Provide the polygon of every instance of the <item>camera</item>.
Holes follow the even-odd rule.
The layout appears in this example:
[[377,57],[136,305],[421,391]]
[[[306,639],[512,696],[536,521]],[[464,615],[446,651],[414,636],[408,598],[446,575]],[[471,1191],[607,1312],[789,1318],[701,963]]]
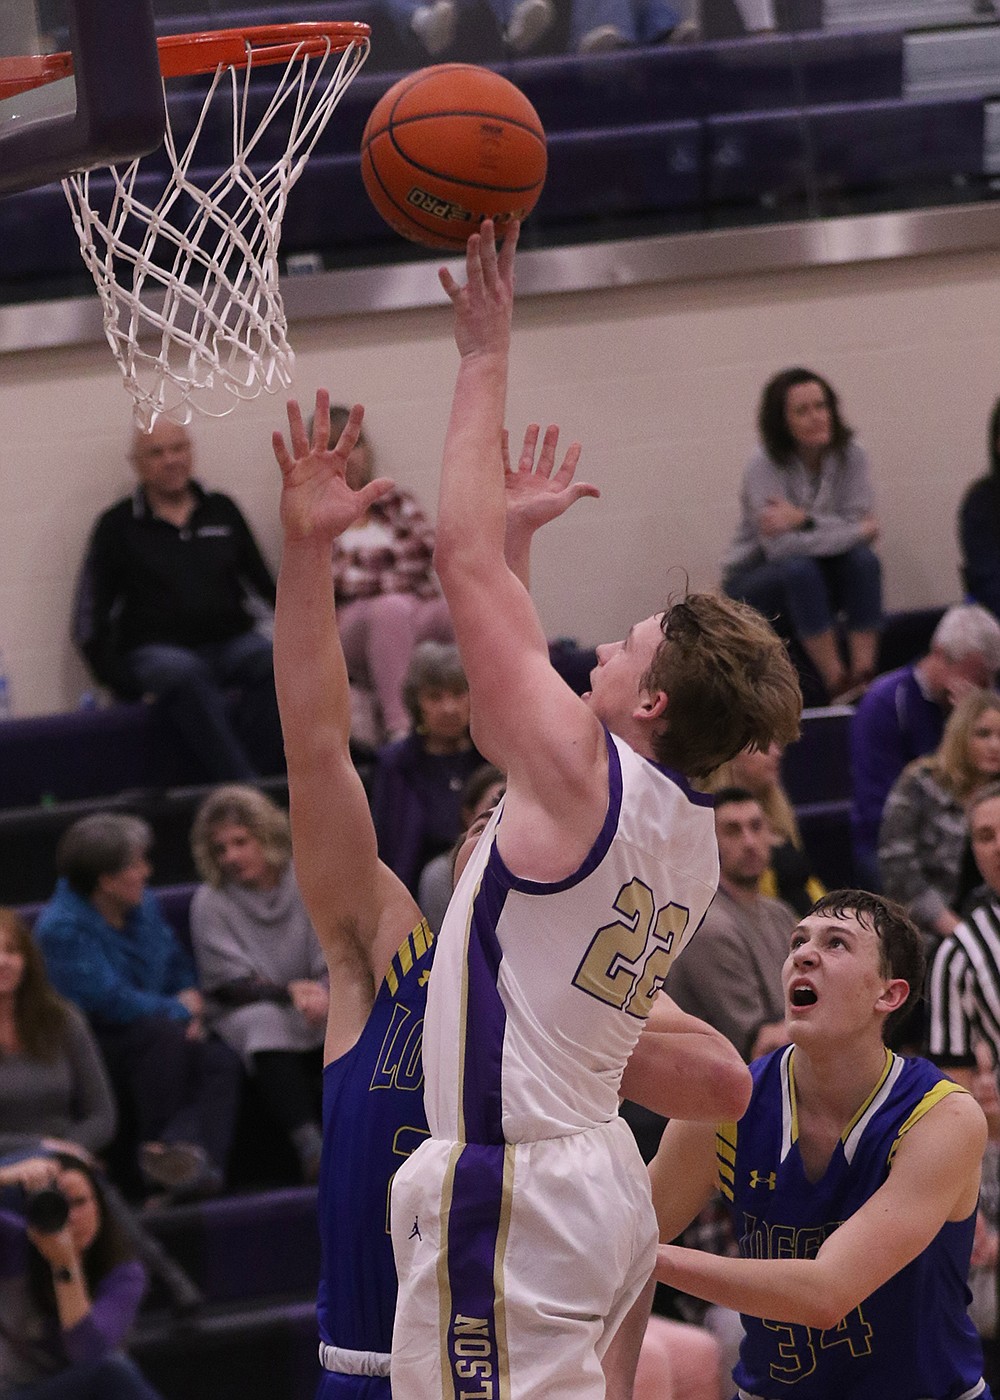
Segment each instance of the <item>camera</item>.
[[[66,1197],[54,1182],[34,1190],[27,1189],[23,1184],[13,1183],[0,1188],[0,1208],[11,1211],[21,1216],[29,1227],[42,1234],[54,1234],[64,1228],[69,1218],[69,1203]],[[4,1159],[5,1165],[9,1160],[13,1165],[19,1159]]]
[[25,1191],[22,1211],[27,1224],[40,1234],[54,1234],[65,1228],[69,1215],[69,1204],[63,1192],[53,1185],[33,1191]]

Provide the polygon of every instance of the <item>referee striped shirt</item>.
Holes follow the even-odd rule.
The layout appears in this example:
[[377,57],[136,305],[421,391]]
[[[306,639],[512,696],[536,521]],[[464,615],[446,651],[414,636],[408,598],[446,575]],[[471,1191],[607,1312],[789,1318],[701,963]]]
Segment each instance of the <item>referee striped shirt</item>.
[[1000,1064],[1000,902],[995,898],[978,907],[943,940],[932,962],[928,988],[930,1035],[929,1056],[941,1066],[976,1065],[972,1047],[976,1039],[985,1038],[992,1048],[995,1060]]

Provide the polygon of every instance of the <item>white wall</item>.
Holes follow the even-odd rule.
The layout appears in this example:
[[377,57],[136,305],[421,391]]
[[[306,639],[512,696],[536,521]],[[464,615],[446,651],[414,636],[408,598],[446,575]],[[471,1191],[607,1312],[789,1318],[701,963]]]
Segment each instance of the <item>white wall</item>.
[[[687,570],[693,585],[711,585],[735,517],[739,470],[754,441],[755,404],[764,379],[786,365],[802,362],[829,376],[873,461],[880,504],[888,607],[941,604],[959,597],[954,513],[966,483],[985,469],[985,423],[1000,385],[1000,280],[994,255],[973,253],[764,276],[527,299],[517,309],[509,420],[514,434],[531,418],[558,422],[586,445],[581,472],[602,486],[603,500],[581,502],[539,550],[534,589],[549,635],[571,634],[588,643],[620,634],[636,617],[655,610]],[[93,518],[131,485],[125,454],[131,406],[104,345],[0,356],[0,489],[6,506],[0,526],[0,634],[18,714],[71,707],[89,683],[67,639],[74,576]],[[431,507],[455,361],[448,310],[438,309],[360,316],[292,326],[297,362],[296,392],[307,400],[320,382],[339,400],[363,399],[381,470],[412,486]],[[281,399],[265,396],[222,420],[200,419],[193,427],[200,475],[239,499],[272,563],[278,562],[277,481],[268,436],[284,417]]]

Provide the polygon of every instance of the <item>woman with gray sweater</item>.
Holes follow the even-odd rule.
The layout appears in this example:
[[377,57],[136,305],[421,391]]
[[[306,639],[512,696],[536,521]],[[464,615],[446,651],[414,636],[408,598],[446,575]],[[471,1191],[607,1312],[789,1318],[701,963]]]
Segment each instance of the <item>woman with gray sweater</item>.
[[[769,617],[782,614],[811,660],[830,700],[854,698],[874,676],[881,609],[881,565],[872,547],[879,534],[867,456],[840,415],[838,396],[821,376],[801,367],[777,374],[763,389],[757,420],[762,444],[746,466],[742,485],[740,523],[722,568],[724,589],[729,596],[747,601]],[[846,667],[837,641],[836,622],[841,615],[846,626],[848,655]]]
[[291,862],[291,840],[287,815],[259,790],[243,785],[227,785],[210,793],[196,815],[191,838],[194,861],[205,882],[193,895],[190,918],[192,941],[202,989],[209,1006],[213,1030],[238,1053],[255,1076],[266,1106],[293,1142],[306,1180],[316,1180],[321,1147],[319,1112],[323,1044],[329,999],[325,962],[299,892]]

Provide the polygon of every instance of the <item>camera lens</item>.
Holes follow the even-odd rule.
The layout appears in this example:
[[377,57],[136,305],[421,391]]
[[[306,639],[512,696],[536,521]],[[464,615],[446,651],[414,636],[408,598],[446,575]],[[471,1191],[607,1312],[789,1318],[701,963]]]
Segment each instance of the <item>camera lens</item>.
[[67,1222],[69,1214],[69,1204],[64,1194],[54,1185],[27,1194],[24,1214],[29,1226],[41,1234],[53,1234],[63,1229]]

